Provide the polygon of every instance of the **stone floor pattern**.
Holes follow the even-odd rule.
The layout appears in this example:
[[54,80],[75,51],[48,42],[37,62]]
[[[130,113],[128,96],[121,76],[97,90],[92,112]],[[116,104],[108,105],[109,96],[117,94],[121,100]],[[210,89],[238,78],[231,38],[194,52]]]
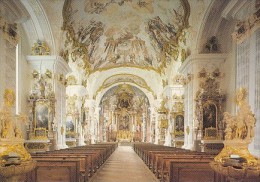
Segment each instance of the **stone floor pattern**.
[[131,146],[119,146],[116,150],[110,157],[102,166],[98,171],[93,177],[90,182],[159,182],[154,175],[134,151]]

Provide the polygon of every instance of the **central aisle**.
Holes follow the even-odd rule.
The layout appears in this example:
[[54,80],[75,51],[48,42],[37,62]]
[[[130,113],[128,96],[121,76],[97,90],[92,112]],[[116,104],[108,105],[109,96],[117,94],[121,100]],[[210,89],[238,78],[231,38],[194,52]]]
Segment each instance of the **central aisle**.
[[154,175],[134,151],[131,146],[118,146],[118,147],[115,151],[103,165],[93,177],[90,181],[93,182],[159,182]]

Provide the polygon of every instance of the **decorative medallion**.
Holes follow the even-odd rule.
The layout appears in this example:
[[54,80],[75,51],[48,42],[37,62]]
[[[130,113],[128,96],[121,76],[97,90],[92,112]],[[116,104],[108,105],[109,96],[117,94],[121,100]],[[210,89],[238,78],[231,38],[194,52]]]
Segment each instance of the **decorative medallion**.
[[50,51],[49,48],[45,42],[43,41],[38,40],[35,44],[34,42],[34,46],[32,48],[32,55],[50,55]]

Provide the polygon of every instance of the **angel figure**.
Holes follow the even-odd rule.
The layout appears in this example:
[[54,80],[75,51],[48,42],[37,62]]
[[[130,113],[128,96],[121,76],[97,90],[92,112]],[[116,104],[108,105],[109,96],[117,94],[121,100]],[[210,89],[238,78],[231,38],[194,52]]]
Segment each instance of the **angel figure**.
[[242,119],[238,119],[237,124],[236,133],[235,134],[235,138],[240,139],[244,139],[245,138],[245,134],[247,131],[246,126],[243,120]]
[[249,115],[248,115],[246,119],[247,131],[248,129],[247,135],[247,139],[250,139],[254,137],[254,133],[255,121],[256,121],[254,117],[255,116]]
[[226,135],[225,133],[225,138],[226,140],[230,140],[234,138],[234,134],[233,134],[235,119],[232,115],[227,112],[226,112],[222,115],[224,115],[223,123],[226,123],[226,127],[225,131]]

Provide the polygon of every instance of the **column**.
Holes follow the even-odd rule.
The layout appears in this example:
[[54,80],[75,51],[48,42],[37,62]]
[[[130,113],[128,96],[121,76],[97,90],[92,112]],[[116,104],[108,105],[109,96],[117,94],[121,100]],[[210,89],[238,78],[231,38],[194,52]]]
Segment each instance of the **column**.
[[[84,121],[83,120],[83,114],[85,114],[83,102],[84,100],[84,98],[87,92],[85,87],[81,85],[68,85],[66,89],[67,105],[66,112],[69,113],[70,113],[76,116],[77,114],[77,122],[75,119],[75,126],[74,131],[75,129],[75,135],[79,137],[77,137],[75,138],[77,142],[76,143],[77,146],[85,145],[84,140],[83,128],[82,123],[86,122]],[[70,100],[68,104],[68,99],[73,99],[73,103],[72,104]]]
[[142,115],[142,119],[143,131],[142,142],[146,142],[147,138],[146,140],[146,132],[147,134],[146,129],[147,129],[146,126],[146,116],[144,112]]
[[89,132],[90,136],[91,144],[95,143],[97,138],[96,135],[96,127],[95,112],[95,100],[91,99],[86,99],[85,103],[85,107],[88,108],[89,108]]

